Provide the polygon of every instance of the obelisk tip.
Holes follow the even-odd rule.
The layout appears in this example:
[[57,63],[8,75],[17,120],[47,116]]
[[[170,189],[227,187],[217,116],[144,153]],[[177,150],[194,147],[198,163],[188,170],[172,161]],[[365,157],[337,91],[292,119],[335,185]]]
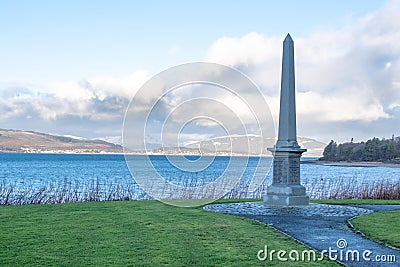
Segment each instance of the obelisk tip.
[[288,33],[284,41],[285,42],[293,42],[293,40],[290,35],[289,33]]

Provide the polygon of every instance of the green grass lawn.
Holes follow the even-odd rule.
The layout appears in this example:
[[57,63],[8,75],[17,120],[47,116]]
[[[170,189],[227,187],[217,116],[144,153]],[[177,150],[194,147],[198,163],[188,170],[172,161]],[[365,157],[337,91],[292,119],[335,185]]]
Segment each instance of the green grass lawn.
[[[245,218],[204,211],[200,208],[182,208],[170,206],[156,201],[125,201],[121,202],[106,202],[72,203],[47,205],[0,206],[0,266],[177,266],[283,266],[338,266],[333,262],[286,262],[272,261],[260,262],[257,258],[257,252],[267,246],[271,249],[288,251],[294,249],[301,251],[307,248],[267,226]],[[372,239],[400,248],[400,211],[390,211],[369,214],[353,219],[354,226]],[[331,204],[400,204],[400,201],[350,200],[339,201],[335,200],[314,201],[315,202]],[[223,202],[233,202],[228,200]]]
[[[268,245],[269,249],[301,250],[308,249],[267,226],[245,218],[204,211],[200,208],[182,208],[170,206],[156,201],[125,201],[117,202],[72,203],[51,205],[0,206],[0,265],[5,266],[168,266],[282,266],[283,262],[275,261],[260,262],[257,258],[257,252]],[[302,263],[307,266],[338,266],[333,261]],[[300,262],[286,262],[284,266],[299,266]]]
[[[400,249],[400,210],[395,210],[393,211],[388,211],[376,212],[358,217],[351,220],[351,222],[355,228],[355,230],[361,231],[363,233],[369,238],[378,242],[392,246]],[[355,204],[393,204],[400,205],[400,200],[376,200],[367,199],[363,200],[322,200],[312,201],[317,203],[332,204],[340,204],[344,205]]]
[[400,249],[400,210],[390,211],[377,212],[361,216],[351,220],[351,222],[355,228],[363,233],[369,238],[377,241]]

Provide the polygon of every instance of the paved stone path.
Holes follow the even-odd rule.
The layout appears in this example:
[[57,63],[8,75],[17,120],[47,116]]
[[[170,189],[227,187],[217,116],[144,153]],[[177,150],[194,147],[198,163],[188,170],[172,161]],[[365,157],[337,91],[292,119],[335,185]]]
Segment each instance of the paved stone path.
[[[337,256],[337,261],[347,266],[400,266],[400,251],[377,243],[371,240],[364,238],[362,235],[351,230],[348,225],[348,220],[356,216],[370,213],[376,211],[400,209],[400,205],[341,205],[311,204],[307,206],[289,207],[276,207],[264,205],[262,202],[244,202],[240,203],[216,204],[207,205],[203,209],[211,211],[246,217],[267,224],[302,243],[320,252],[324,250],[331,251],[332,257]],[[393,254],[397,262],[379,262],[377,257],[384,258],[392,257]],[[365,258],[370,261],[364,259],[362,255],[367,250],[373,252]],[[359,260],[357,260],[357,252],[351,253],[356,250],[359,252]],[[278,250],[283,248],[269,248]],[[324,254],[328,256],[328,252]],[[346,260],[346,252],[348,255]]]

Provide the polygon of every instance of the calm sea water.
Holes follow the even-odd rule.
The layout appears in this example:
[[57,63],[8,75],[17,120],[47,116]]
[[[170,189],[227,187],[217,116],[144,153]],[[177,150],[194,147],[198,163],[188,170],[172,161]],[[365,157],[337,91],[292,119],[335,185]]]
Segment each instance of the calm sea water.
[[[134,180],[127,166],[123,155],[99,155],[67,154],[34,154],[0,153],[0,187],[12,185],[19,189],[30,188],[39,188],[50,185],[56,186],[69,181],[82,184],[95,180],[103,184],[117,184],[123,187],[129,187],[137,192],[137,196],[143,196],[144,193]],[[362,183],[372,183],[382,181],[396,182],[400,180],[400,168],[380,167],[350,167],[328,166],[308,164],[301,164],[301,180],[308,190],[313,190],[313,194],[317,197],[322,187],[340,180],[344,180]],[[183,171],[173,165],[182,165],[188,167],[192,166],[198,157],[181,158],[172,156],[173,164],[164,156],[151,156],[150,158],[155,170],[167,180],[173,183],[189,186],[199,186],[217,179],[228,166],[230,157],[222,157],[210,158],[210,163],[201,171]],[[260,158],[249,158],[243,173],[241,169],[237,170],[243,184],[250,181],[253,176]],[[272,180],[272,169],[264,167],[258,170],[265,178],[263,185],[258,191],[259,195]],[[143,167],[136,170],[139,175],[145,175],[149,172],[145,165],[140,163],[145,161],[147,156],[131,156],[133,160]],[[238,159],[244,161],[248,159],[243,157]],[[232,172],[236,171],[233,166]]]

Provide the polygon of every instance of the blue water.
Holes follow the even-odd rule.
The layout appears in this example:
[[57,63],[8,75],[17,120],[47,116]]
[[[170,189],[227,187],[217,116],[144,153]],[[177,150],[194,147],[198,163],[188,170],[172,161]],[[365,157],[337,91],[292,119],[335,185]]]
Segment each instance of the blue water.
[[[102,155],[64,154],[34,154],[0,153],[0,189],[12,185],[18,190],[35,189],[52,186],[56,187],[67,182],[73,182],[77,187],[82,188],[89,183],[95,181],[105,186],[117,185],[135,192],[132,198],[146,198],[144,193],[133,178],[127,166],[123,155]],[[335,183],[340,180],[351,181],[355,183],[375,183],[381,181],[395,182],[400,180],[400,168],[380,167],[350,167],[328,166],[308,164],[301,164],[301,180],[310,193],[311,189],[313,196],[318,197],[322,188]],[[210,164],[200,171],[183,171],[175,165],[190,167],[194,165],[199,157],[172,157],[173,163],[169,162],[166,156],[150,156],[151,162],[157,172],[169,182],[176,184],[188,186],[200,186],[212,182],[222,175],[229,164],[231,157],[210,157]],[[230,166],[232,175],[238,175],[242,178],[239,183],[242,187],[251,180],[256,171],[259,158],[248,158],[244,157],[235,159],[246,161],[244,170]],[[266,179],[256,192],[248,195],[242,192],[240,196],[257,197],[261,195],[272,179],[272,170],[264,166],[257,171]],[[151,173],[141,161],[145,161],[148,156],[132,156],[139,167],[135,170],[137,175],[150,175]]]
[[101,179],[111,181],[128,180],[132,180],[130,173],[125,163],[123,155],[101,155],[71,154],[30,154],[8,153],[0,153],[0,181],[5,182],[19,184],[32,184],[38,187],[49,182],[63,182],[65,179],[72,180],[86,181],[92,179]]

